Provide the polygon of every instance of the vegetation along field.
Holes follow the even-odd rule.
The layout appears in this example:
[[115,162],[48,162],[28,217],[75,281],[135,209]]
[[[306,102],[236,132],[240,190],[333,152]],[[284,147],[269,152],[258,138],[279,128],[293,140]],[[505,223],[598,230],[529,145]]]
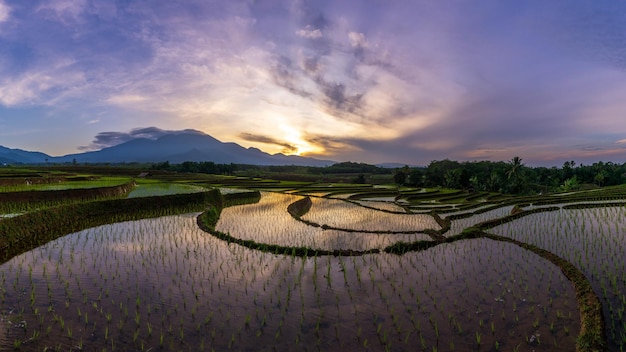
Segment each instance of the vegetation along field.
[[[478,165],[438,162],[425,169],[402,168],[389,171],[349,163],[317,170],[257,168],[231,165],[226,172],[210,174],[167,164],[145,167],[42,167],[38,169],[0,168],[0,351],[178,351],[269,350],[512,351],[624,351],[626,347],[626,259],[626,186],[603,177],[599,185],[572,180],[580,170],[569,164],[563,179],[550,179],[549,184],[529,181],[529,176],[539,174],[513,160],[508,164],[496,164],[484,178],[471,170]],[[443,176],[437,185],[435,170],[442,167]],[[496,190],[488,187],[488,180],[501,182]]]

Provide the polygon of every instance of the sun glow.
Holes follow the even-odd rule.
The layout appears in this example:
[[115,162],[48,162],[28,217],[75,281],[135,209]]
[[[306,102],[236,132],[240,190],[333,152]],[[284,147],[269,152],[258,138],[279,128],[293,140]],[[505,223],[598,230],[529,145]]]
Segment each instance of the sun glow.
[[284,135],[284,140],[290,145],[291,149],[285,151],[284,153],[288,155],[301,155],[313,152],[320,153],[318,152],[323,152],[323,149],[310,143],[303,138],[301,132],[297,130],[290,126],[283,124],[279,126]]

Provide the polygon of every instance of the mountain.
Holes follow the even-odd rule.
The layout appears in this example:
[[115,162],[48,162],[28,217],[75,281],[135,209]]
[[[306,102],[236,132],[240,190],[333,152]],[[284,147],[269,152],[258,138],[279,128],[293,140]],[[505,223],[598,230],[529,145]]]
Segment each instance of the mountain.
[[23,163],[28,164],[33,164],[44,163],[48,160],[53,159],[52,157],[46,154],[40,152],[36,152],[26,151],[19,149],[11,149],[6,147],[0,146],[0,165],[5,164]]
[[60,157],[48,157],[51,162],[65,163],[65,162],[92,163],[152,162],[161,162],[180,163],[186,161],[211,161],[217,163],[251,164],[258,165],[289,165],[322,166],[333,165],[334,161],[317,159],[292,155],[276,154],[272,155],[255,148],[245,148],[235,143],[228,143],[222,142],[208,135],[198,131],[188,130],[164,135],[156,139],[139,138],[128,141],[121,144],[96,151],[67,155]]

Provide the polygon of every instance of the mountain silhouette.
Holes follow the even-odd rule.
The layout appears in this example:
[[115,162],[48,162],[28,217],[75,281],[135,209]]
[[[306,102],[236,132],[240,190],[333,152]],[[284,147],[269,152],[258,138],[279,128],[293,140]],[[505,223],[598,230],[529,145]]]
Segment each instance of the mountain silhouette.
[[26,151],[19,149],[11,149],[6,147],[0,146],[0,165],[5,164],[13,164],[17,163],[28,164],[37,164],[44,163],[48,160],[53,159],[49,155],[39,152]]
[[256,148],[245,148],[235,143],[229,142],[222,142],[209,135],[193,130],[187,130],[163,135],[157,139],[138,138],[113,146],[94,151],[66,155],[59,157],[52,157],[43,153],[25,151],[0,147],[0,163],[18,163],[33,164],[49,162],[62,163],[72,162],[85,163],[117,163],[140,162],[161,162],[180,163],[186,161],[226,163],[261,165],[285,165],[326,166],[334,164],[334,161],[318,159],[293,155],[275,154],[268,154]]

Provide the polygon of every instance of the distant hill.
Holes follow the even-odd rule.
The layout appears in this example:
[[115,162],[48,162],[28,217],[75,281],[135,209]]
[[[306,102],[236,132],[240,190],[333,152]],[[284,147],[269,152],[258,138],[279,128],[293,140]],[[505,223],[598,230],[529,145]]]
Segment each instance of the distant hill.
[[222,142],[208,135],[198,131],[188,130],[164,135],[156,139],[137,138],[114,146],[95,151],[67,155],[59,157],[52,157],[43,153],[31,152],[0,147],[0,163],[23,163],[28,164],[49,162],[60,163],[75,162],[82,163],[113,163],[136,162],[161,162],[180,163],[186,161],[209,161],[217,163],[227,163],[261,165],[291,165],[314,166],[326,166],[334,164],[334,161],[317,159],[292,155],[276,154],[272,155],[255,148],[245,148],[235,143]]
[[46,154],[40,152],[36,152],[26,151],[19,149],[11,149],[6,147],[0,146],[0,164],[16,164],[14,163],[33,164],[44,163],[48,160],[52,159],[52,157]]

